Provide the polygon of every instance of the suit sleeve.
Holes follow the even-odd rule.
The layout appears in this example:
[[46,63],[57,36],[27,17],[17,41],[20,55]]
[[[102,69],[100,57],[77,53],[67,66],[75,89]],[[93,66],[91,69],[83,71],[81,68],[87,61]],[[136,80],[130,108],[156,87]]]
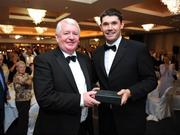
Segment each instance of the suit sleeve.
[[134,100],[145,96],[150,92],[156,88],[157,84],[157,78],[156,78],[153,66],[152,60],[149,54],[148,49],[144,46],[140,48],[139,47],[139,52],[137,57],[137,61],[138,73],[140,80],[137,84],[134,85],[129,88],[131,91],[133,101]]
[[[80,95],[77,93],[67,93],[62,91],[64,90],[55,90],[55,85],[53,80],[52,67],[47,57],[41,57],[40,55],[34,58],[34,76],[33,80],[34,84],[34,90],[37,101],[41,109],[49,111],[63,112],[70,113],[76,113],[80,111]],[[62,77],[64,76],[60,76],[58,77]]]

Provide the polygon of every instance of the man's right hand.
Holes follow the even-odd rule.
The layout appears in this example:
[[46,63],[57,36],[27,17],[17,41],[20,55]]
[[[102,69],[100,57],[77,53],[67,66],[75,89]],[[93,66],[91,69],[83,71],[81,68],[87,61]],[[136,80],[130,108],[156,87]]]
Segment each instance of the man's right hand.
[[101,103],[98,101],[94,99],[96,98],[94,98],[96,93],[98,93],[94,90],[90,91],[89,91],[83,94],[84,104],[85,107],[93,107],[94,105],[98,105]]

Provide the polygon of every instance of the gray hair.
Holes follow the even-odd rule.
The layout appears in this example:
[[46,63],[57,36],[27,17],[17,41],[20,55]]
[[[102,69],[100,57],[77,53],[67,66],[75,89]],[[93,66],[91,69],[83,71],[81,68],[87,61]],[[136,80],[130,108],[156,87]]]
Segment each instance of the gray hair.
[[68,24],[73,25],[77,27],[79,31],[79,35],[80,33],[80,29],[79,25],[77,21],[71,18],[66,18],[58,22],[56,29],[56,34],[57,36],[59,32],[60,33],[62,29],[62,23],[64,22]]

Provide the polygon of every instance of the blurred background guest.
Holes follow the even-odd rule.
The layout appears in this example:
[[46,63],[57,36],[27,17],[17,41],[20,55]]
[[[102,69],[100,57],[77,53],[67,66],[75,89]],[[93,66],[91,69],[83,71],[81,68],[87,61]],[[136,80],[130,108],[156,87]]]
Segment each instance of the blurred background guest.
[[10,54],[9,55],[9,59],[7,64],[10,72],[9,73],[8,79],[8,83],[12,83],[14,75],[16,74],[16,64],[20,59],[17,53],[18,52],[14,52]]
[[24,62],[22,61],[20,61],[16,63],[16,69],[17,71],[15,75],[14,74],[13,82],[15,93],[15,99],[16,105],[18,112],[19,118],[18,116],[17,127],[17,134],[20,135],[25,135],[27,134],[28,124],[29,115],[30,103],[32,96],[32,78],[29,74],[25,72],[26,68],[26,66]]
[[[2,68],[2,64],[0,64],[0,135],[4,135],[4,105],[7,100],[8,90],[5,80],[4,74]],[[2,59],[3,55],[1,53],[0,55],[0,61],[4,61],[3,60],[3,57]],[[0,62],[1,63],[3,62]]]
[[8,81],[9,71],[8,67],[4,62],[4,58],[3,54],[0,53],[0,65],[2,69],[4,74],[6,84]]
[[170,63],[170,60],[168,56],[164,56],[163,63],[164,61],[164,63],[160,65],[160,74],[159,87],[158,85],[159,89],[159,96],[161,97],[166,89],[171,86],[173,86],[173,83],[175,79],[174,76],[176,76],[176,74],[175,65]]

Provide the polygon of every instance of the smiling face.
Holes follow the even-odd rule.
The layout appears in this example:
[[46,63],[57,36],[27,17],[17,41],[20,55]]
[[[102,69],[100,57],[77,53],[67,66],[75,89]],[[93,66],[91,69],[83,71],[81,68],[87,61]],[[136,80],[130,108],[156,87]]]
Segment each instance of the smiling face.
[[114,15],[115,16],[105,16],[102,18],[101,29],[104,34],[105,37],[108,43],[111,44],[119,38],[121,34],[121,29],[123,28],[124,24],[124,23],[120,21],[118,17]]
[[23,61],[19,61],[16,66],[16,69],[19,74],[24,74],[26,70],[26,66],[24,62]]
[[80,34],[80,30],[77,23],[73,20],[71,18],[69,22],[69,20],[65,20],[61,21],[59,27],[58,25],[59,29],[60,30],[56,30],[56,39],[59,45],[60,49],[69,54],[72,54],[76,49],[79,43]]

